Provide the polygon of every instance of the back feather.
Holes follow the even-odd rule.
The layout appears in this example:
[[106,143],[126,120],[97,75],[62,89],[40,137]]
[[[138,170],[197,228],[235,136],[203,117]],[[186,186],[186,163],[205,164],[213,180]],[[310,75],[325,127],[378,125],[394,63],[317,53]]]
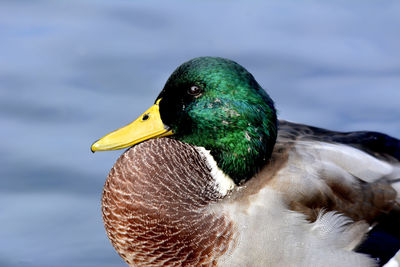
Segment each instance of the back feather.
[[[309,219],[319,222],[315,227],[325,220],[324,216],[331,216],[329,212],[324,214],[315,212],[324,208],[328,211],[338,211],[355,220],[365,220],[374,226],[363,243],[354,250],[368,254],[372,257],[377,259],[380,266],[386,263],[400,248],[400,144],[400,140],[381,133],[364,131],[342,133],[280,120],[277,147],[291,146],[289,159],[301,158],[301,162],[311,165],[303,173],[309,174],[315,172],[315,176],[306,175],[300,176],[310,180],[308,183],[309,189],[303,192],[304,197],[292,203],[292,208],[308,215]],[[335,222],[345,224],[345,220],[339,220]],[[321,204],[315,206],[315,202]]]

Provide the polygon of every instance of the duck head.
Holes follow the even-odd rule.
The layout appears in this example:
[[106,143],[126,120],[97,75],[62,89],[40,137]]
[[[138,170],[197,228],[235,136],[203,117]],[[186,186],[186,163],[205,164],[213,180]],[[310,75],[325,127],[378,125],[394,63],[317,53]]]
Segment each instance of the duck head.
[[103,137],[92,145],[91,151],[122,149],[151,138],[167,136],[192,145],[203,147],[210,151],[220,169],[232,178],[234,182],[238,185],[249,179],[261,168],[271,155],[277,137],[277,119],[273,101],[245,68],[233,61],[227,59],[214,57],[199,57],[184,63],[175,70],[167,81],[162,91],[157,98],[154,105],[134,122]]

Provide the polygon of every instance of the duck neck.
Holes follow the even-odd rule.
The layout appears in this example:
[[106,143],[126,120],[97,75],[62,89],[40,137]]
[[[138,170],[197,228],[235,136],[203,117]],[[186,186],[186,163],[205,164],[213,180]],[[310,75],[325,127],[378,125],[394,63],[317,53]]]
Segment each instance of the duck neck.
[[212,129],[202,129],[201,134],[197,133],[178,137],[181,141],[198,146],[200,146],[210,151],[219,168],[234,181],[236,185],[240,185],[252,177],[263,167],[270,157],[276,141],[277,133],[277,122],[275,110],[273,112],[259,113],[254,112],[252,118],[256,117],[256,123],[250,119],[230,125],[218,130]]
[[252,134],[249,132],[244,132],[245,138],[240,140],[233,141],[223,146],[223,148],[218,149],[214,149],[210,151],[221,170],[228,175],[234,180],[235,184],[239,185],[245,182],[256,174],[260,169],[267,162],[270,157],[275,141],[265,134],[260,135]]

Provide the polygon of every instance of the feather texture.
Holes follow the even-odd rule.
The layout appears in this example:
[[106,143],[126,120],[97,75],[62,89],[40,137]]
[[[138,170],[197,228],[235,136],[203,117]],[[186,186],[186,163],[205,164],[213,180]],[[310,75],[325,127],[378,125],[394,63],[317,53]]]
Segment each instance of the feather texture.
[[[92,151],[124,148],[138,143],[119,158],[107,178],[102,199],[102,210],[107,234],[119,254],[132,266],[353,266],[370,266],[381,265],[400,248],[400,234],[396,226],[400,220],[400,141],[384,134],[373,132],[356,132],[342,133],[284,121],[278,121],[273,101],[246,69],[234,61],[216,57],[199,57],[185,62],[173,72],[152,107],[132,123],[107,135],[92,145]],[[386,248],[382,237],[392,237],[393,248]],[[382,248],[370,250],[370,245],[378,242]],[[164,138],[142,141],[172,134],[174,139]],[[378,259],[373,261],[366,253]]]
[[394,208],[398,194],[391,185],[399,168],[391,154],[375,158],[372,154],[348,145],[301,136],[302,131],[295,131],[297,125],[282,121],[277,143],[270,161],[257,175],[241,186],[233,186],[228,176],[222,176],[211,155],[204,150],[175,140],[164,138],[149,140],[126,151],[113,167],[106,182],[102,202],[105,225],[110,239],[122,257],[133,266],[325,266],[329,264],[336,266],[374,266],[374,261],[366,256],[352,251],[363,239],[369,227]]

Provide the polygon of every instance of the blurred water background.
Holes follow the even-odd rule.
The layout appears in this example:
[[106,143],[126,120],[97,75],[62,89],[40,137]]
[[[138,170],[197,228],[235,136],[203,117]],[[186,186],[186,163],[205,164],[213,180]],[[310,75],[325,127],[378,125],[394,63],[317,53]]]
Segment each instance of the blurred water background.
[[190,58],[205,55],[226,57],[237,61],[249,70],[275,101],[281,118],[342,131],[370,129],[400,137],[400,2],[364,0],[346,1],[223,1],[195,1],[73,0],[63,1],[41,0],[0,0],[0,256],[0,266],[23,267],[126,266],[110,245],[103,228],[100,209],[101,192],[107,173],[122,151],[93,153],[89,149],[92,142],[105,134],[130,122],[150,106],[172,71],[179,65]]

